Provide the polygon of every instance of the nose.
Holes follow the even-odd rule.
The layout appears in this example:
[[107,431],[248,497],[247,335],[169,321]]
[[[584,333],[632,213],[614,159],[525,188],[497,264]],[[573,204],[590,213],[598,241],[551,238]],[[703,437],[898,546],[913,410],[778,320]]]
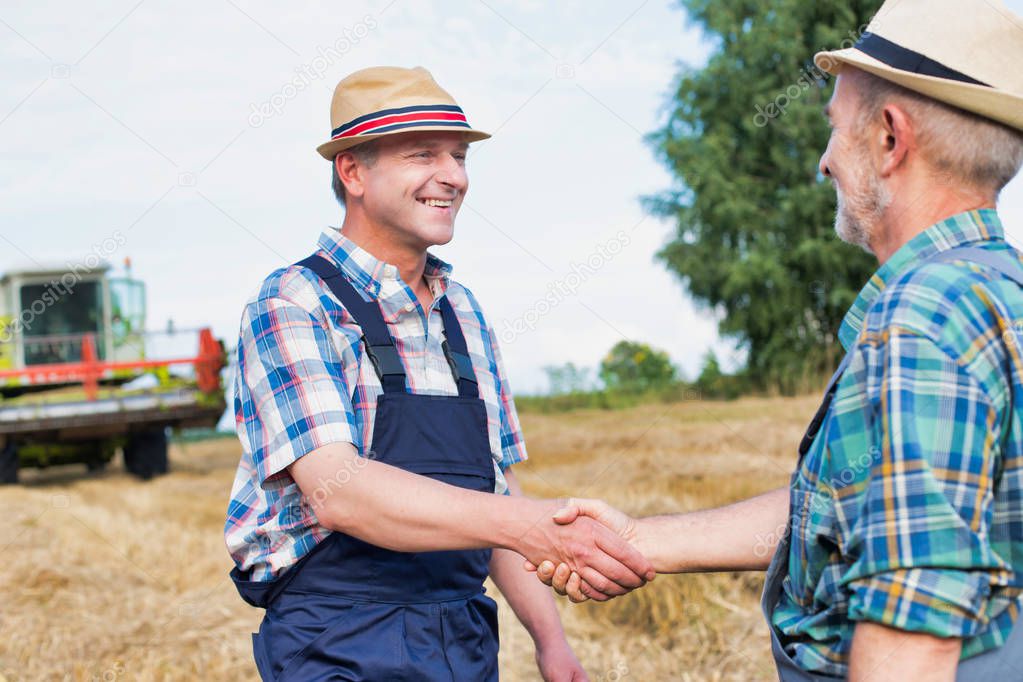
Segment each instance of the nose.
[[435,175],[435,179],[440,183],[456,190],[460,192],[464,192],[468,183],[467,175],[464,164],[457,159],[453,155],[447,154],[441,157],[440,166]]
[[821,174],[825,177],[830,178],[831,174],[829,161],[830,159],[830,151],[831,145],[829,141],[828,146],[820,158],[818,168]]

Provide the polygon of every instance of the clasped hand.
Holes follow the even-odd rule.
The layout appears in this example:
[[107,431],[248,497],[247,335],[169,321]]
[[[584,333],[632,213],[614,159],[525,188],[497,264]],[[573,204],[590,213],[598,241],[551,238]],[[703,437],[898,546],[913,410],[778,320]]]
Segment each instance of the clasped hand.
[[[652,565],[640,552],[637,521],[600,500],[570,499],[551,518],[553,527],[571,531],[570,553],[568,557],[545,558],[538,564],[526,559],[525,569],[536,573],[539,580],[576,603],[588,600],[605,601],[624,594],[644,585],[656,575]],[[586,540],[589,536],[600,551],[588,553]]]

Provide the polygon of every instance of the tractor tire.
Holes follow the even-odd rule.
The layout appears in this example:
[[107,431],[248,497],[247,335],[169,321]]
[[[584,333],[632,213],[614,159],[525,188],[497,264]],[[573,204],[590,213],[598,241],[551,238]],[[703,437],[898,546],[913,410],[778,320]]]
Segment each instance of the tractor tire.
[[108,440],[96,440],[88,444],[90,449],[85,452],[83,460],[89,474],[101,474],[106,468],[112,458],[116,448],[115,444]]
[[13,443],[7,443],[0,451],[0,485],[17,484],[18,480],[19,458],[17,448]]
[[143,480],[148,480],[154,477],[166,474],[169,470],[168,455],[168,445],[166,431],[162,428],[132,434],[123,450],[125,470]]
[[91,457],[84,461],[88,472],[96,474],[102,473],[106,469],[107,463],[104,459],[96,457]]

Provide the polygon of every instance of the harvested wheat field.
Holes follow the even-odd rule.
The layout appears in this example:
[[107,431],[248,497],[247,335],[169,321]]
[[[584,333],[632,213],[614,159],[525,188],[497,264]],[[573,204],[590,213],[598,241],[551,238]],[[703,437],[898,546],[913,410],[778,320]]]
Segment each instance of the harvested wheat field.
[[[246,680],[257,677],[250,656],[249,633],[257,628],[261,613],[242,603],[227,576],[230,564],[220,533],[240,446],[232,439],[216,439],[172,448],[172,474],[143,484],[114,466],[93,477],[76,467],[24,473],[22,486],[0,489],[3,511],[0,544],[5,562],[0,610],[0,675],[7,680]],[[631,513],[643,515],[722,504],[784,484],[794,459],[794,447],[814,406],[814,397],[786,399],[748,398],[733,402],[694,401],[649,405],[617,412],[582,411],[559,415],[523,415],[531,459],[516,468],[520,479],[531,496],[599,496]],[[758,574],[663,576],[646,588],[604,605],[560,603],[568,635],[594,682],[620,680],[758,680],[774,678],[767,632],[757,608],[763,578]],[[502,609],[502,680],[537,680],[530,639],[506,607]]]

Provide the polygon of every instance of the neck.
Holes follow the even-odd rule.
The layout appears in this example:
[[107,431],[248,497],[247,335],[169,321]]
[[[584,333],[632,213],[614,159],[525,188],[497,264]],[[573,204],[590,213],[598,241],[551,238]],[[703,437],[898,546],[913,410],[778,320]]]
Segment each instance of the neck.
[[995,208],[995,198],[989,195],[975,190],[962,189],[934,191],[932,178],[929,188],[923,185],[911,188],[903,188],[893,191],[893,200],[876,226],[875,238],[870,240],[870,249],[883,265],[900,248],[926,229],[950,217],[964,212],[986,208]]
[[410,286],[425,308],[432,300],[432,295],[424,277],[427,254],[426,250],[400,241],[385,227],[360,219],[349,211],[346,215],[340,231],[346,237],[377,259],[396,267],[402,280]]

